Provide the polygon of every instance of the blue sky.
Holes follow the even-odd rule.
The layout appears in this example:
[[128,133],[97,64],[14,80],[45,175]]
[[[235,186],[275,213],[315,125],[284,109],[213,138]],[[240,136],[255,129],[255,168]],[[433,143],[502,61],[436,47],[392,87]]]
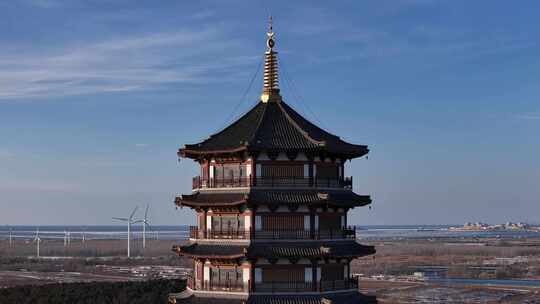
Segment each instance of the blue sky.
[[241,99],[263,56],[267,14],[273,14],[282,74],[282,92],[286,101],[309,119],[350,142],[370,145],[370,159],[353,160],[346,173],[354,176],[356,193],[373,195],[373,209],[359,208],[352,212],[350,221],[359,224],[433,224],[472,221],[500,222],[510,220],[540,223],[540,139],[540,85],[540,31],[537,1],[384,0],[360,1],[215,1],[12,0],[0,2],[0,224],[111,224],[110,216],[125,216],[133,206],[150,204],[154,224],[187,224],[195,221],[191,210],[174,210],[173,199],[176,193],[189,193],[191,177],[198,173],[192,161],[176,162],[177,147],[200,140],[224,126],[228,117],[236,117],[256,103],[262,84],[260,72],[246,98]]

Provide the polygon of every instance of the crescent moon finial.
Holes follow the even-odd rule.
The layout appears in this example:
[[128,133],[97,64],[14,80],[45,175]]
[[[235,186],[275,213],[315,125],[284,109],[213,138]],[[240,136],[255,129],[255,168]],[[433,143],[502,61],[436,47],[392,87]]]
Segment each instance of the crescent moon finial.
[[273,22],[271,14],[269,17],[269,26],[267,34],[268,38],[267,41],[267,45],[270,50],[274,47],[275,43],[274,36],[275,35],[273,31]]

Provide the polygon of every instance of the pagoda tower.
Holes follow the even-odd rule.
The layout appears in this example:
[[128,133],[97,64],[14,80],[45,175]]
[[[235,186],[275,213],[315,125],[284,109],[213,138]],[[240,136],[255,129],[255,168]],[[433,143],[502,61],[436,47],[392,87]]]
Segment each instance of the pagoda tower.
[[231,125],[198,144],[187,144],[177,152],[179,157],[192,159],[200,164],[200,176],[193,178],[192,193],[175,197],[175,204],[180,207],[190,207],[196,212],[197,225],[190,228],[190,238],[187,244],[172,247],[175,253],[193,259],[193,275],[188,279],[187,290],[171,296],[171,303],[254,303],[258,304],[331,303],[347,304],[358,303],[376,303],[376,299],[358,293],[358,279],[351,275],[351,262],[354,258],[375,254],[375,247],[362,245],[356,242],[356,228],[348,226],[347,212],[353,208],[371,204],[371,196],[355,194],[352,190],[352,177],[345,177],[345,161],[368,155],[368,146],[348,143],[311,123],[290,107],[280,96],[277,53],[275,49],[275,35],[270,21],[265,55],[263,91],[259,102]]

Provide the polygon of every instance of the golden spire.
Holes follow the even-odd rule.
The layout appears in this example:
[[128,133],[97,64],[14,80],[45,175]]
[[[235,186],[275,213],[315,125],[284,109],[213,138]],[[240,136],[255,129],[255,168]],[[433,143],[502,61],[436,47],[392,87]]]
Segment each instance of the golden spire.
[[275,34],[273,31],[272,22],[272,18],[270,15],[269,24],[269,28],[267,34],[267,50],[265,53],[264,78],[263,87],[263,92],[261,96],[261,101],[265,103],[268,102],[277,102],[281,101],[281,97],[279,93],[278,72],[278,68],[277,53],[273,49],[275,45]]

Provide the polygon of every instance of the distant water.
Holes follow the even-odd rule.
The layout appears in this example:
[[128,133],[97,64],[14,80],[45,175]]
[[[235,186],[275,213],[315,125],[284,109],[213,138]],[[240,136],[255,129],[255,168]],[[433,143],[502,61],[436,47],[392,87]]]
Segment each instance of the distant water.
[[471,279],[449,278],[443,279],[429,279],[428,282],[441,284],[448,285],[461,285],[472,286],[476,285],[499,286],[511,286],[534,287],[540,287],[540,280],[526,280],[504,279]]
[[[80,240],[84,237],[87,240],[127,239],[127,225],[71,226],[62,226],[57,225],[53,226],[0,226],[0,239],[4,240],[9,239],[10,229],[13,239],[33,239],[39,227],[39,235],[41,239],[58,239],[63,240],[69,231],[71,240]],[[170,240],[179,240],[188,238],[189,226],[181,225],[177,226],[153,226],[146,230],[146,237],[151,239]],[[143,229],[141,225],[132,225],[131,230],[133,239],[142,238]]]
[[447,229],[451,227],[458,227],[461,225],[385,225],[383,226],[374,225],[370,226],[357,226],[357,234],[358,238],[367,240],[388,239],[422,239],[431,238],[435,239],[440,238],[497,238],[504,239],[527,238],[535,238],[540,237],[540,232],[520,231],[452,231]]
[[[531,238],[540,237],[540,232],[514,231],[483,231],[479,232],[459,231],[449,231],[448,227],[460,225],[372,225],[370,226],[357,226],[357,238],[365,240],[411,239],[442,238],[499,238],[503,239],[524,238]],[[109,239],[127,239],[127,227],[124,225],[101,225],[99,226],[39,226],[39,234],[41,239],[55,239],[64,240],[65,232],[69,232],[72,240],[83,239],[83,235],[86,240]],[[183,225],[176,226],[152,226],[152,229],[147,229],[147,238],[165,240],[184,240],[188,238],[189,232],[189,226]],[[0,240],[5,240],[9,238],[9,232],[11,228],[13,239],[34,239],[36,232],[37,226],[0,226]],[[142,226],[138,225],[132,225],[133,239],[142,238]]]

